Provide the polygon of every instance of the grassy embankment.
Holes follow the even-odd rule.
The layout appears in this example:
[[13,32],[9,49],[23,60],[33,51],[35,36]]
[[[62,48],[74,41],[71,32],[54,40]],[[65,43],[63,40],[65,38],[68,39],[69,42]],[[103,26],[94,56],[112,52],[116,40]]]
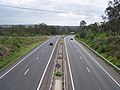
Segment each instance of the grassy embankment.
[[6,68],[11,64],[17,60],[21,57],[26,54],[31,50],[48,39],[48,37],[44,37],[38,38],[39,37],[33,38],[29,38],[25,37],[23,38],[0,38],[0,71],[1,71]]
[[90,46],[90,47],[96,51],[104,57],[114,64],[118,67],[120,68],[120,38],[119,34],[118,36],[113,36],[108,33],[104,32],[101,32],[95,33],[90,30],[86,30],[88,31],[84,31],[80,32],[77,36],[76,34],[76,39],[79,41],[81,41],[85,43]]

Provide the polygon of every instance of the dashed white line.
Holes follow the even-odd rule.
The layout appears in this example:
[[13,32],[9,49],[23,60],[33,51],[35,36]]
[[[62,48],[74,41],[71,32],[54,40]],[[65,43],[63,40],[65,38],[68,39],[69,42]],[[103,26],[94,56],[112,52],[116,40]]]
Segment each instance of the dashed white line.
[[38,60],[40,58],[38,57],[35,59]]
[[28,73],[29,69],[27,69],[24,74],[25,75]]
[[44,50],[43,51],[44,53]]
[[88,67],[87,66],[86,68],[89,73],[90,71]]
[[82,59],[81,55],[80,58],[81,59]]

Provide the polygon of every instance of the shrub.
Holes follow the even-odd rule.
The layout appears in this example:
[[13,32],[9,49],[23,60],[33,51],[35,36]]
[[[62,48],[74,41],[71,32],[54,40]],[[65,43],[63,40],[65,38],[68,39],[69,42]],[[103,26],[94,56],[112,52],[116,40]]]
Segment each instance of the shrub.
[[94,35],[92,35],[90,39],[91,39],[91,42],[94,38]]
[[99,46],[97,45],[96,44],[94,48],[95,50],[99,49]]
[[61,77],[62,75],[60,71],[57,71],[56,76]]
[[106,58],[108,57],[107,54],[103,53],[101,53],[102,56]]
[[75,37],[78,38],[79,38],[79,37],[78,33]]
[[112,46],[108,45],[106,45],[106,51],[109,52],[112,48]]
[[105,47],[99,46],[99,49],[97,50],[99,53],[103,53],[107,51],[106,50]]
[[87,33],[86,31],[81,31],[79,34],[80,38],[85,38]]
[[108,59],[111,63],[113,61],[113,57],[111,56],[109,56]]

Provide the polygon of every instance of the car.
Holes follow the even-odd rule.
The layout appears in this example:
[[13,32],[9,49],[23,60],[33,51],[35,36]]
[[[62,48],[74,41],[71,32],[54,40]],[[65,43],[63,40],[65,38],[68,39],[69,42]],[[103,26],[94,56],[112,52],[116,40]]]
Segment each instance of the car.
[[72,36],[70,40],[73,40]]
[[53,46],[53,43],[49,43],[50,46]]

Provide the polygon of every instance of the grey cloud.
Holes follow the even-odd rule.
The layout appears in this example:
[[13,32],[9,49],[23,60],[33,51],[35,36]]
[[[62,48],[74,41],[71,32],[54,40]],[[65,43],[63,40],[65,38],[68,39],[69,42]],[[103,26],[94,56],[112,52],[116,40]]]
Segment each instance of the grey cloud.
[[[11,23],[11,24],[22,23],[27,23],[27,24],[44,22],[45,23],[49,24],[53,24],[70,25],[79,25],[80,20],[84,19],[89,23],[99,21],[101,21],[101,17],[99,18],[95,18],[95,14],[96,16],[100,16],[105,13],[104,12],[105,6],[106,8],[106,2],[101,2],[105,4],[105,5],[99,5],[99,2],[102,0],[97,0],[97,2],[94,0],[95,1],[89,0],[87,0],[86,4],[74,3],[70,3],[68,2],[64,3],[53,0],[33,0],[32,3],[26,4],[28,3],[21,3],[20,5],[16,5],[18,6],[32,8],[42,9],[49,10],[53,10],[66,12],[70,13],[71,12],[76,15],[76,17],[71,17],[73,16],[68,15],[68,17],[60,16],[56,13],[45,12],[41,12],[26,10],[17,9],[2,7],[0,5],[0,24]],[[8,4],[9,6],[9,2],[5,2],[9,0],[1,0],[0,3],[4,4]],[[15,4],[10,3],[10,5],[14,5],[15,7]],[[77,15],[81,16],[82,17],[78,17]],[[82,16],[83,14],[84,18]]]

